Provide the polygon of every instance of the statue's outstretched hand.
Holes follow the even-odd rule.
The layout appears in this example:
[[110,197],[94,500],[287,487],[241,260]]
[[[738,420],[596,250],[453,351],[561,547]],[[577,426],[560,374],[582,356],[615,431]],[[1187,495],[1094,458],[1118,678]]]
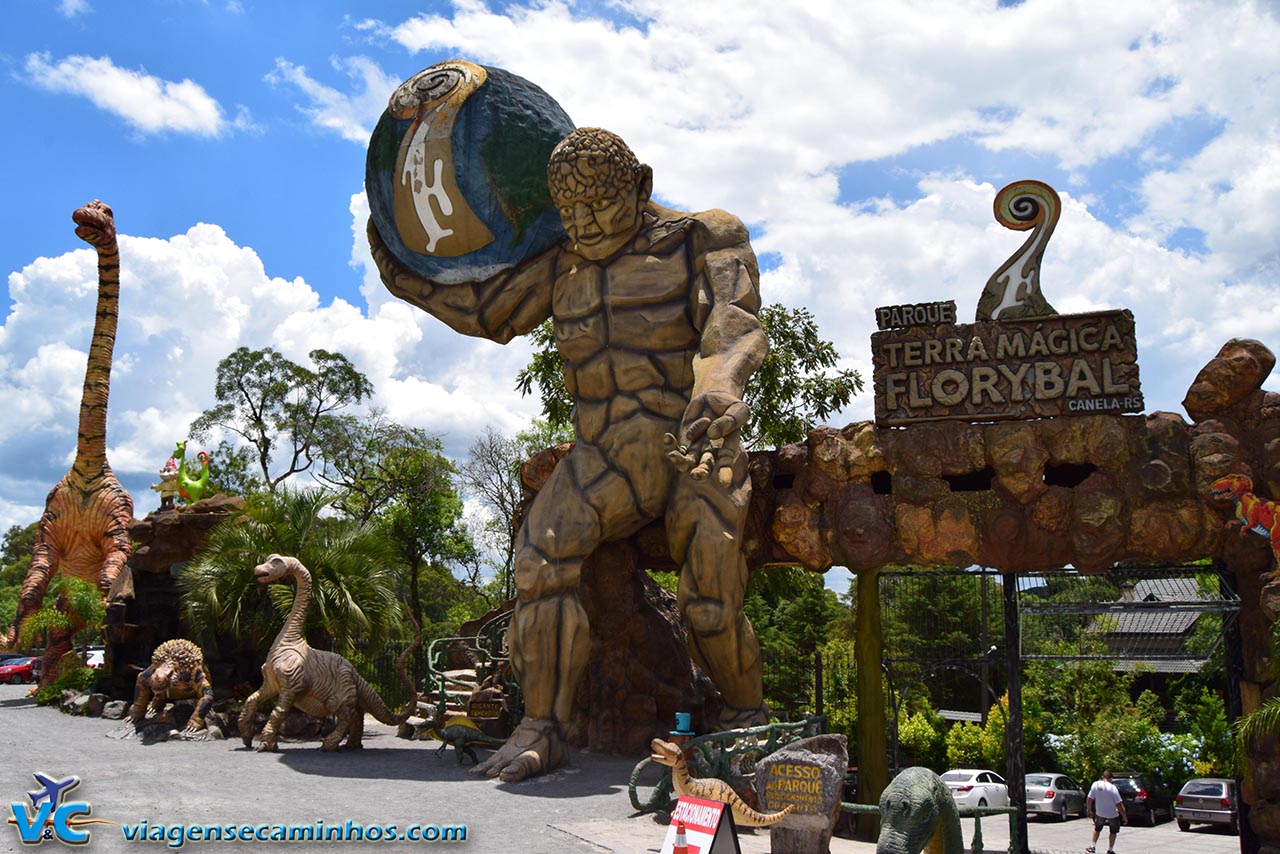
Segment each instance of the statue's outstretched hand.
[[371,217],[367,223],[367,234],[372,258],[378,269],[383,282],[397,294],[401,291],[430,293],[432,288],[427,280],[408,269],[394,256],[381,237]]
[[718,483],[726,487],[733,482],[733,467],[743,452],[736,436],[749,417],[749,408],[741,399],[727,392],[710,392],[693,397],[689,404],[677,436],[669,433],[664,435],[664,446],[668,460],[678,471],[688,472],[694,480],[706,480],[714,471]]

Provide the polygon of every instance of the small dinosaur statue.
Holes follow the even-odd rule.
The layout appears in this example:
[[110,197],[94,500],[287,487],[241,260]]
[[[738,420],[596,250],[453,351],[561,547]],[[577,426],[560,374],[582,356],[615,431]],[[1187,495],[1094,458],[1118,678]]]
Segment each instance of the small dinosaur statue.
[[201,465],[201,473],[197,476],[192,478],[185,465],[186,441],[178,441],[176,445],[176,449],[171,459],[176,462],[178,473],[178,492],[188,505],[193,504],[201,499],[207,489],[210,475],[209,454],[204,451],[197,452],[197,457]]
[[880,817],[880,831],[876,850],[878,854],[965,854],[958,809],[952,793],[935,773],[924,767],[909,767],[894,778],[882,793],[879,805]]
[[159,714],[168,701],[198,697],[197,705],[185,727],[185,732],[192,733],[204,728],[204,719],[214,699],[213,690],[206,673],[202,651],[191,641],[184,639],[172,639],[161,644],[153,653],[151,665],[140,673],[136,681],[135,698],[130,710],[130,717],[136,725],[144,722],[149,704],[151,714]]
[[[281,582],[293,577],[297,588],[291,609],[281,630],[273,642],[262,667],[263,685],[246,700],[240,716],[240,734],[246,747],[252,746],[253,720],[260,702],[276,696],[274,708],[262,732],[258,751],[276,751],[279,728],[288,710],[293,706],[316,717],[334,715],[338,726],[323,740],[321,750],[334,751],[345,736],[347,749],[360,749],[366,711],[384,724],[397,725],[406,721],[416,704],[411,701],[400,714],[392,714],[374,688],[366,682],[347,659],[335,653],[311,648],[305,638],[305,623],[311,597],[311,574],[296,558],[272,554],[253,571],[260,584]],[[414,642],[397,659],[397,675],[411,697],[416,696],[416,690],[405,669],[406,660],[421,643],[420,629]]]
[[464,754],[471,759],[473,765],[478,763],[478,758],[474,751],[473,747],[477,745],[496,749],[505,743],[505,739],[491,737],[481,731],[477,725],[467,715],[456,715],[444,720],[443,724],[433,724],[424,731],[442,743],[436,752],[437,756],[450,746],[454,748],[458,763],[462,763]]
[[1267,575],[1269,579],[1280,578],[1280,539],[1277,535],[1277,529],[1280,525],[1280,506],[1253,493],[1253,482],[1248,476],[1232,474],[1217,479],[1210,484],[1210,493],[1214,500],[1235,502],[1235,517],[1228,522],[1228,527],[1240,526],[1240,536],[1246,536],[1251,532],[1268,539],[1277,561],[1277,568]]
[[735,822],[738,826],[765,827],[781,822],[792,810],[794,806],[790,805],[775,813],[762,813],[748,806],[728,783],[716,778],[690,778],[683,752],[678,746],[658,737],[651,741],[651,760],[670,767],[674,791],[679,795],[686,795],[724,803],[730,807]]
[[[115,476],[107,459],[106,432],[111,366],[117,327],[120,281],[119,253],[113,211],[98,199],[74,211],[75,234],[96,249],[99,289],[80,405],[76,450],[72,467],[51,490],[38,525],[30,566],[24,578],[14,620],[4,644],[14,649],[25,619],[40,609],[51,581],[56,573],[77,578],[100,589],[110,608],[122,608],[130,595],[131,575],[125,568],[133,549],[128,530],[133,521],[133,500]],[[59,659],[72,648],[70,631],[53,632],[45,651],[39,687],[48,686],[57,675]]]

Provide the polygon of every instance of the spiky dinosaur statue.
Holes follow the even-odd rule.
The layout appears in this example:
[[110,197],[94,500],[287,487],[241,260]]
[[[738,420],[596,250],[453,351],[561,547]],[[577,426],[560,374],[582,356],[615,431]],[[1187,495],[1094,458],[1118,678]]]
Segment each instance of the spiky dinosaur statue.
[[1236,517],[1228,522],[1228,527],[1240,526],[1240,536],[1247,536],[1250,532],[1260,535],[1269,540],[1278,565],[1268,576],[1269,579],[1280,578],[1280,538],[1277,534],[1277,529],[1280,525],[1280,507],[1275,502],[1263,499],[1252,492],[1253,482],[1248,476],[1232,474],[1217,479],[1210,484],[1210,494],[1216,501],[1234,501]]
[[882,793],[879,805],[880,829],[876,853],[884,854],[965,854],[958,810],[954,798],[947,787],[935,773],[926,768],[910,766],[894,778]]
[[213,701],[213,690],[206,673],[202,651],[189,639],[174,639],[163,642],[153,653],[151,665],[140,673],[136,681],[135,698],[130,710],[130,716],[135,724],[144,723],[149,707],[152,715],[159,714],[168,702],[180,699],[198,698],[197,705],[185,727],[185,732],[192,733],[204,728],[204,719]]
[[[335,653],[311,648],[305,638],[305,623],[311,597],[311,574],[296,558],[272,554],[253,571],[260,584],[278,583],[293,577],[297,588],[291,609],[281,630],[273,642],[262,667],[263,685],[246,700],[240,716],[240,734],[246,747],[252,746],[253,720],[260,702],[275,697],[277,701],[259,740],[258,751],[277,750],[278,732],[286,712],[293,706],[316,717],[337,716],[337,728],[322,741],[322,750],[333,751],[346,736],[346,749],[361,748],[365,712],[371,714],[380,722],[394,726],[405,722],[416,705],[411,701],[401,713],[392,714],[378,694],[360,675],[347,659]],[[397,674],[411,697],[417,696],[414,686],[405,669],[406,660],[421,641],[420,630],[415,640],[397,659]]]
[[[41,607],[52,576],[59,572],[97,586],[111,605],[127,598],[125,587],[130,578],[124,569],[132,551],[128,531],[133,519],[133,499],[115,478],[106,456],[106,427],[111,365],[117,325],[120,276],[117,240],[112,209],[97,199],[72,213],[76,235],[96,249],[98,258],[98,299],[80,407],[76,453],[72,467],[47,496],[45,510],[38,523],[32,560],[23,582],[14,622],[5,642],[12,647],[17,640],[24,620]],[[71,647],[70,632],[60,632],[49,639],[44,656],[40,688],[55,679],[58,661]]]
[[683,751],[677,745],[657,737],[651,741],[651,760],[670,767],[674,791],[681,796],[691,796],[724,803],[730,807],[737,826],[766,827],[778,823],[793,810],[792,804],[775,813],[761,813],[747,805],[729,784],[717,778],[693,778],[689,775]]
[[201,465],[201,471],[198,477],[192,477],[186,468],[185,461],[186,441],[179,441],[171,458],[176,464],[178,471],[178,492],[188,505],[192,504],[200,500],[207,489],[210,475],[209,454],[204,451],[197,452],[197,457]]
[[481,731],[471,718],[465,715],[456,715],[448,718],[441,724],[433,724],[424,731],[442,743],[436,752],[437,756],[450,746],[454,748],[458,763],[462,763],[464,755],[470,758],[473,764],[478,764],[478,758],[473,748],[477,745],[496,749],[505,743],[505,739],[491,737]]

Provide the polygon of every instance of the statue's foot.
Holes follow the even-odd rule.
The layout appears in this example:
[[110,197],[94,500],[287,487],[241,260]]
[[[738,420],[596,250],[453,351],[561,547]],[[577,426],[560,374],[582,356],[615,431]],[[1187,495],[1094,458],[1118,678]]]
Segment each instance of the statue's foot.
[[497,776],[504,782],[516,782],[552,770],[565,762],[567,758],[567,752],[555,722],[526,717],[498,751],[472,769],[472,773],[492,777]]
[[726,705],[720,714],[716,729],[720,731],[748,728],[767,724],[769,720],[767,707],[763,703],[753,708],[741,709]]
[[252,747],[253,733],[252,729],[247,727],[240,727],[240,733],[243,744],[247,748]]
[[278,748],[274,739],[268,740],[265,739],[260,741],[256,749],[259,752],[277,752]]

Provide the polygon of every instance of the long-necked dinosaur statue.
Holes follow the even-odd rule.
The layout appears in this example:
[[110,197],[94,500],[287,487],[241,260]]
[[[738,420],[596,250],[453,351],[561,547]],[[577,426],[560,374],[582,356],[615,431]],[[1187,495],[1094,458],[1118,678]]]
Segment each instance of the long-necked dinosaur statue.
[[[260,584],[283,582],[292,576],[297,588],[291,609],[281,630],[273,642],[262,667],[263,685],[246,700],[239,719],[241,737],[246,747],[252,746],[253,720],[260,702],[275,697],[274,708],[261,734],[258,751],[276,751],[279,727],[291,706],[317,717],[333,715],[337,720],[337,728],[322,741],[322,750],[333,751],[346,736],[346,749],[361,748],[365,712],[385,724],[398,725],[407,720],[416,703],[412,700],[401,713],[392,714],[374,688],[365,681],[347,659],[336,653],[311,648],[305,638],[305,623],[311,597],[311,574],[296,558],[272,554],[253,571]],[[417,692],[405,669],[406,660],[421,641],[420,630],[414,642],[398,657],[396,668],[398,677],[413,699]]]
[[[14,622],[5,642],[11,647],[17,642],[24,619],[41,607],[51,578],[58,571],[97,586],[111,603],[122,598],[120,582],[129,578],[124,569],[132,551],[128,531],[133,519],[133,499],[115,478],[106,456],[106,427],[111,365],[117,325],[120,273],[118,248],[113,213],[109,206],[96,200],[74,211],[75,234],[96,249],[98,258],[98,298],[80,407],[76,455],[71,469],[48,494],[45,511],[38,523],[32,560],[24,581]],[[72,647],[69,631],[51,637],[45,651],[40,687],[55,679],[58,660]]]

